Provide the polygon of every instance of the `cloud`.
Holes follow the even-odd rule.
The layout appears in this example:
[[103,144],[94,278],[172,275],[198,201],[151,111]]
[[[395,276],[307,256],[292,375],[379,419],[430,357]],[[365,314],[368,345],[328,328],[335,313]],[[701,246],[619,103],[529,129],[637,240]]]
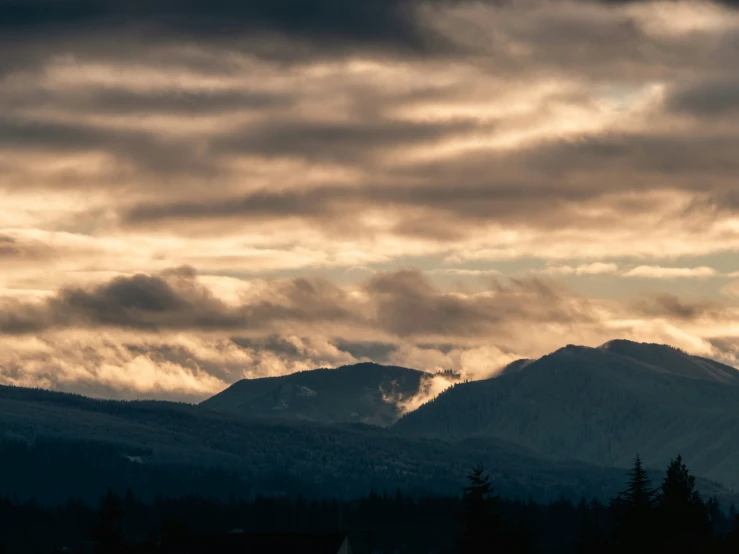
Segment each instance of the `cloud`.
[[513,280],[508,284],[495,284],[493,289],[482,293],[465,295],[445,292],[433,286],[417,271],[407,270],[394,273],[374,275],[364,287],[373,302],[373,309],[376,320],[380,327],[399,336],[443,336],[448,334],[479,336],[501,330],[503,323],[507,318],[545,322],[565,323],[578,319],[585,322],[589,319],[587,301],[562,294],[553,284],[538,280]]
[[724,286],[721,290],[722,293],[728,296],[731,296],[739,298],[739,281],[734,281]]
[[[665,342],[720,357],[728,355],[705,346],[711,336],[728,336],[739,319],[737,307],[709,300],[690,300],[673,295],[653,294],[634,300],[618,302],[604,298],[582,296],[553,281],[538,279],[490,279],[482,290],[448,290],[432,283],[418,270],[375,273],[362,283],[341,285],[322,279],[249,280],[238,287],[226,287],[186,266],[148,275],[121,276],[84,288],[65,288],[52,295],[33,300],[6,298],[0,311],[0,344],[0,381],[7,383],[80,391],[100,396],[200,399],[240,378],[278,375],[320,367],[333,367],[364,360],[407,366],[431,372],[451,369],[470,379],[488,378],[514,359],[539,356],[569,342],[596,345],[616,337]],[[440,383],[431,380],[427,394],[437,394]]]
[[539,272],[546,275],[559,276],[564,276],[575,275],[579,276],[588,275],[598,275],[613,274],[617,273],[619,269],[616,264],[611,263],[593,262],[595,263],[579,265],[575,267],[567,265],[557,266],[548,266]]
[[383,400],[388,403],[394,404],[398,407],[400,414],[404,414],[416,410],[422,405],[432,400],[438,396],[453,385],[457,380],[456,376],[440,373],[436,374],[430,374],[421,379],[418,392],[414,395],[406,396],[407,395],[388,393],[383,390]]
[[[71,46],[45,58],[42,68],[17,72],[3,80],[0,143],[20,161],[3,161],[3,191],[75,191],[87,206],[52,217],[29,210],[25,223],[102,239],[126,233],[158,239],[212,237],[212,243],[199,249],[203,258],[217,244],[245,233],[275,253],[271,270],[327,267],[320,244],[304,257],[284,249],[311,236],[344,240],[336,259],[370,251],[370,263],[405,256],[457,256],[461,259],[536,257],[549,261],[582,256],[588,260],[612,256],[693,255],[730,251],[739,245],[739,232],[726,228],[738,203],[734,191],[736,133],[724,124],[685,121],[670,108],[670,95],[731,67],[729,46],[714,38],[732,30],[737,14],[721,6],[601,3],[447,3],[388,0],[371,9],[363,2],[324,13],[327,3],[312,2],[294,12],[248,3],[243,7],[189,3],[175,14],[169,4],[136,5],[71,3],[71,13],[56,19],[55,34],[71,29],[135,28],[144,19],[161,32],[159,41],[139,28],[139,50],[94,48],[101,34],[79,35],[80,51]],[[255,57],[246,43],[257,28],[282,33],[300,50],[304,40],[343,41],[353,23],[367,19],[364,46],[404,32],[441,33],[458,48],[421,56],[340,49],[330,60],[306,47],[300,64],[286,66],[283,60]],[[20,34],[50,27],[41,1],[33,10],[18,7],[6,24]],[[700,34],[680,31],[689,14],[702,21]],[[173,252],[169,263],[204,266],[206,262]],[[221,23],[243,21],[238,34],[212,32]],[[158,270],[153,254],[133,271]],[[213,261],[212,271],[234,271],[232,264]],[[229,256],[243,261],[239,270],[254,266],[246,256]],[[717,66],[705,67],[705,48],[714,48],[709,60]],[[213,23],[190,29],[187,20]],[[196,44],[186,38],[197,32],[205,33]],[[730,30],[710,25],[724,21]],[[675,28],[665,35],[658,26]]]
[[[190,0],[174,4],[165,0],[123,2],[116,0],[65,0],[61,2],[50,0],[16,0],[0,4],[0,32],[16,57],[1,58],[8,65],[27,64],[41,56],[50,54],[55,46],[82,53],[87,40],[105,44],[106,37],[116,37],[126,51],[127,42],[170,43],[191,43],[195,41],[237,45],[270,58],[289,59],[304,58],[306,54],[328,56],[354,50],[423,52],[439,50],[445,42],[422,26],[415,14],[419,2],[415,0],[384,0],[343,3],[330,0],[281,0],[268,4],[254,0],[241,2]],[[18,45],[24,41],[34,46],[22,48]],[[104,50],[112,54],[116,51],[109,45]]]
[[[716,268],[726,267],[739,249],[738,124],[733,96],[739,17],[735,2],[484,1],[430,0],[224,2],[33,0],[0,2],[0,330],[7,346],[0,371],[6,381],[81,388],[97,393],[194,398],[243,375],[264,375],[364,359],[483,374],[499,356],[535,356],[571,342],[596,345],[615,337],[663,341],[715,356],[733,356],[719,349],[737,330],[732,284],[719,293],[713,279],[734,277],[702,265],[709,255]],[[553,279],[579,276],[568,288]],[[675,294],[690,279],[691,295]]]
[[699,320],[703,319],[726,320],[732,320],[734,316],[734,310],[727,308],[718,302],[709,300],[690,300],[681,298],[677,295],[665,293],[657,293],[635,303],[636,310],[646,316],[682,320]]
[[735,79],[723,78],[725,79],[714,79],[682,85],[671,92],[666,102],[668,109],[698,117],[725,117],[739,114],[739,81]]
[[653,279],[701,278],[717,277],[718,273],[714,268],[703,266],[690,268],[684,267],[672,267],[650,266],[642,265],[634,268],[624,273],[624,277],[633,277]]
[[302,278],[262,282],[240,305],[228,305],[200,282],[192,267],[180,267],[155,275],[138,274],[128,277],[117,277],[106,283],[88,288],[66,288],[49,298],[33,304],[7,300],[0,324],[0,333],[19,334],[44,331],[48,329],[105,327],[156,331],[161,329],[224,330],[264,330],[280,324],[309,325],[318,324],[371,325],[397,336],[433,336],[450,334],[484,334],[510,316],[520,319],[567,321],[572,318],[587,318],[587,304],[565,296],[552,284],[537,280],[513,280],[509,285],[497,284],[489,292],[467,295],[447,292],[433,285],[417,269],[372,275],[353,295],[327,280]]

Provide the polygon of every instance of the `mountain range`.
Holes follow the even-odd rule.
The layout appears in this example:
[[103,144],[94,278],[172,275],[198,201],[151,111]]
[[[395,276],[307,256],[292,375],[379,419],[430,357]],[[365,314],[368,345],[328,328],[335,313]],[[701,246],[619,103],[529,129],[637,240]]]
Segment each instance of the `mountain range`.
[[[200,491],[216,492],[362,495],[371,488],[450,493],[458,491],[469,468],[480,461],[491,471],[496,488],[504,495],[542,498],[613,495],[623,484],[625,473],[637,451],[656,474],[679,452],[706,492],[731,499],[739,477],[739,374],[734,368],[660,345],[613,341],[595,349],[570,345],[539,359],[516,361],[491,379],[463,383],[455,373],[429,374],[417,370],[367,363],[262,379],[242,380],[199,405],[160,402],[128,402],[92,399],[63,393],[0,386],[0,465],[9,469],[0,476],[0,493],[21,493],[49,500],[96,493],[108,486],[137,488],[138,495]],[[404,415],[402,400],[428,393],[428,380],[440,377],[450,380],[450,387],[435,399]]]
[[394,427],[398,432],[412,436],[434,437],[450,441],[482,436],[507,440],[556,459],[572,459],[627,468],[637,452],[648,465],[662,466],[678,453],[697,474],[735,486],[739,484],[739,372],[734,368],[662,345],[615,341],[596,348],[569,346],[489,380],[458,384],[400,420]]

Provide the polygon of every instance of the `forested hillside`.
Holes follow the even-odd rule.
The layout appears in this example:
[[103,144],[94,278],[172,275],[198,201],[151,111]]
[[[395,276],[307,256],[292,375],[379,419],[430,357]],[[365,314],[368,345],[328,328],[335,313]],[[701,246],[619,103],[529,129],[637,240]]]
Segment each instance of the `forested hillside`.
[[394,428],[399,432],[411,436],[423,436],[455,441],[463,438],[485,436],[511,441],[556,459],[577,459],[603,465],[628,466],[633,453],[639,451],[648,465],[661,466],[676,452],[680,452],[698,475],[739,486],[739,373],[734,369],[706,359],[693,357],[669,347],[617,341],[598,348],[568,346],[523,367],[489,380],[455,385],[433,401],[401,419]]
[[[554,499],[561,497],[576,499],[583,495],[605,497],[615,493],[624,471],[580,463],[542,459],[524,448],[496,439],[467,440],[454,444],[436,440],[408,438],[390,430],[364,425],[331,425],[263,420],[219,413],[196,406],[155,402],[126,402],[93,400],[78,396],[5,387],[0,389],[0,464],[5,469],[0,476],[0,493],[17,493],[25,497],[33,495],[43,501],[59,501],[72,496],[98,494],[101,487],[131,488],[136,494],[149,499],[156,493],[181,494],[208,491],[226,496],[235,490],[250,496],[256,493],[361,496],[373,488],[391,490],[398,488],[413,494],[430,493],[447,494],[458,489],[469,467],[481,461],[489,468],[497,489],[507,497]],[[730,493],[718,485],[702,481],[702,490],[725,497]]]
[[364,363],[333,369],[318,369],[277,377],[241,380],[222,392],[203,402],[202,406],[215,410],[253,416],[332,423],[358,422],[384,426],[394,423],[401,414],[400,407],[390,399],[411,397],[417,394],[423,381],[429,375],[420,371],[399,367]]

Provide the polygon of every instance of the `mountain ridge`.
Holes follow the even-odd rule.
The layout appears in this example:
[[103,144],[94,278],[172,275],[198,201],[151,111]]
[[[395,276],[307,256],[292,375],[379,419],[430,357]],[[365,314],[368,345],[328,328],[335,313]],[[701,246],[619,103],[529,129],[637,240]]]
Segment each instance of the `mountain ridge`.
[[240,380],[223,391],[204,401],[200,405],[214,410],[254,416],[313,421],[329,423],[356,422],[387,426],[395,422],[402,412],[397,403],[388,400],[393,397],[406,397],[418,394],[428,373],[412,369],[365,362],[332,369],[324,368],[299,372],[283,376]]
[[739,482],[739,375],[734,368],[688,355],[670,347],[623,342],[595,348],[568,345],[527,365],[519,371],[505,373],[493,379],[456,385],[413,412],[404,415],[393,428],[406,435],[431,437],[454,441],[475,436],[492,436],[520,444],[544,455],[626,467],[636,452],[640,452],[646,463],[662,465],[679,452],[698,474],[735,485]]

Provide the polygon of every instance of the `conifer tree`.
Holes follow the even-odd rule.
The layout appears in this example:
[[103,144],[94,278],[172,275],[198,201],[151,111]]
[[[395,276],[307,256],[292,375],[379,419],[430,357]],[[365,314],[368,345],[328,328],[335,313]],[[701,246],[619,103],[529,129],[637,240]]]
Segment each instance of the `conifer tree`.
[[477,465],[468,477],[469,485],[463,488],[463,529],[460,535],[458,544],[461,554],[478,554],[484,552],[491,552],[500,551],[501,532],[501,522],[499,510],[499,496],[494,494],[489,475],[485,473],[482,465]]
[[625,548],[632,552],[648,552],[655,542],[655,520],[656,492],[652,487],[647,473],[643,466],[639,455],[637,454],[634,461],[634,465],[629,474],[629,482],[626,490],[621,493],[613,504],[614,518],[616,522],[615,537],[621,548]]
[[656,500],[656,492],[652,487],[647,473],[643,466],[639,455],[637,454],[635,458],[634,465],[630,473],[630,478],[628,488],[620,495],[624,500],[632,509],[642,511],[650,510],[655,506]]
[[659,510],[664,542],[675,552],[689,552],[695,550],[699,542],[710,534],[710,528],[706,508],[695,486],[695,478],[689,472],[680,455],[668,465],[660,490],[659,499]]

